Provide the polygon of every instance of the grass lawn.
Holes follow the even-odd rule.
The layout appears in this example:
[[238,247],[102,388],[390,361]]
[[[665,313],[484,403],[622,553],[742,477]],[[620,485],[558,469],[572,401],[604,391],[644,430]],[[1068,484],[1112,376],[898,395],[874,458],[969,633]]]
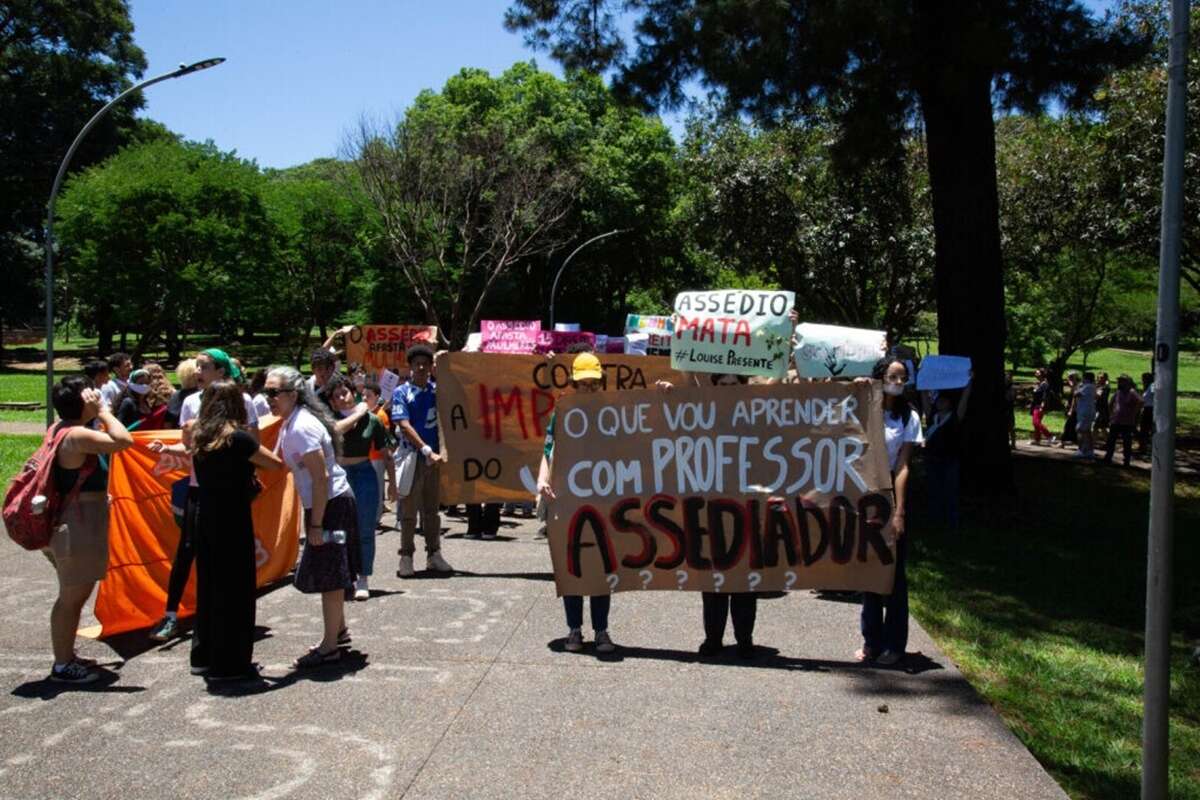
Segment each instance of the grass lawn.
[[29,435],[0,435],[0,483],[7,491],[8,484],[11,479],[20,469],[42,442],[42,437]]
[[[918,529],[909,568],[913,614],[1031,751],[1074,798],[1131,798],[1139,795],[1143,637],[1148,496],[1148,478],[1144,474],[1083,464],[1019,458],[1015,463],[1020,502],[1001,507],[963,504],[963,530],[956,535]],[[1200,800],[1200,667],[1189,663],[1191,649],[1200,634],[1200,574],[1186,566],[1200,563],[1200,486],[1192,483],[1177,486],[1174,631],[1171,726],[1171,798]],[[922,507],[922,480],[917,480],[912,501]]]

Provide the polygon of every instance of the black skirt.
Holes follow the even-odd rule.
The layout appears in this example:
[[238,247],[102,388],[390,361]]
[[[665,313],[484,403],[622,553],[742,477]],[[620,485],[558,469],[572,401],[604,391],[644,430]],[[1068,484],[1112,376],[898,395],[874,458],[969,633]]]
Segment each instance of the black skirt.
[[[315,546],[307,537],[293,584],[301,593],[319,593],[352,588],[361,565],[361,558],[357,528],[357,514],[354,496],[349,491],[327,501],[323,518],[324,544]],[[346,543],[339,544],[332,541],[329,533],[336,530],[346,531]],[[311,514],[311,509],[305,509],[305,522],[307,527]]]

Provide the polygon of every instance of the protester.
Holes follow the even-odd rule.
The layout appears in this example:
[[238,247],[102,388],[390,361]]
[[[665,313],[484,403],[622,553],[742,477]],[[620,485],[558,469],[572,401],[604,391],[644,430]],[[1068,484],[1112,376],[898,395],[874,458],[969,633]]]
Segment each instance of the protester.
[[433,361],[433,350],[426,344],[414,344],[408,348],[406,355],[410,371],[409,380],[394,390],[392,404],[392,418],[400,442],[399,455],[406,463],[397,465],[398,482],[407,468],[412,477],[407,493],[400,491],[404,500],[401,524],[401,556],[397,576],[404,578],[414,577],[413,557],[415,552],[416,518],[419,511],[427,558],[427,567],[438,572],[450,573],[453,569],[440,553],[439,466],[444,459],[440,452],[436,399],[436,385],[430,377]]
[[248,384],[247,389],[247,393],[251,396],[253,405],[259,418],[270,415],[269,405],[263,391],[265,384],[268,370],[264,369],[260,369],[255,371]]
[[1045,371],[1039,368],[1035,372],[1036,385],[1033,394],[1031,405],[1031,414],[1033,430],[1032,444],[1037,445],[1041,444],[1044,437],[1048,445],[1054,445],[1055,437],[1043,423],[1043,419],[1049,397],[1050,390]]
[[336,429],[342,438],[342,450],[336,461],[345,471],[348,482],[353,492],[357,514],[357,527],[361,558],[354,595],[354,600],[367,600],[369,596],[369,576],[373,574],[378,516],[378,479],[369,457],[371,446],[387,451],[389,447],[387,431],[365,402],[356,404],[352,387],[346,379],[334,373],[325,384],[325,391],[335,412]]
[[1109,412],[1109,424],[1104,462],[1111,465],[1115,449],[1117,437],[1121,437],[1123,446],[1123,464],[1129,467],[1132,457],[1132,441],[1142,399],[1134,387],[1132,378],[1125,373],[1118,377],[1117,391],[1111,398]]
[[198,510],[195,529],[196,599],[195,637],[198,645],[191,650],[191,669],[215,681],[257,676],[251,664],[255,622],[256,550],[250,504],[259,489],[253,469],[282,469],[283,463],[274,453],[259,445],[257,437],[247,430],[248,417],[241,387],[227,380],[210,384],[203,393],[200,410],[189,437],[192,460],[198,484]]
[[196,359],[192,358],[181,360],[176,368],[176,373],[180,386],[170,397],[164,419],[164,428],[180,428],[180,418],[184,401],[190,396],[198,391]]
[[1082,380],[1075,392],[1075,407],[1077,415],[1076,429],[1078,434],[1079,444],[1078,450],[1074,457],[1087,459],[1094,458],[1093,432],[1096,416],[1097,390],[1094,382],[1095,376],[1091,371],[1083,373]]
[[323,393],[325,384],[332,376],[338,372],[338,361],[335,354],[330,350],[323,347],[313,351],[310,357],[310,365],[313,373],[307,380],[310,393],[327,407],[330,412],[334,411],[328,404],[326,397]]
[[[603,594],[590,597],[590,615],[595,638],[596,651],[600,653],[612,653],[617,647],[608,632],[608,621],[611,604],[611,595]],[[572,386],[576,392],[590,393],[599,391],[603,374],[600,362],[593,354],[584,352],[577,355],[572,364]],[[568,628],[568,634],[564,646],[567,651],[577,652],[582,650],[584,643],[582,632],[583,616],[583,596],[566,595],[562,597]],[[551,484],[556,418],[556,414],[552,413],[547,429],[537,485],[539,494],[547,503],[552,502],[555,496]]]
[[1141,375],[1142,387],[1142,407],[1139,415],[1138,432],[1138,454],[1148,458],[1152,450],[1153,435],[1155,431],[1154,412],[1155,392],[1154,377],[1153,373],[1146,372]]
[[1097,414],[1094,430],[1096,434],[1106,434],[1109,426],[1110,418],[1110,392],[1109,375],[1105,372],[1098,372],[1097,377],[1097,396],[1096,400]]
[[1063,448],[1069,443],[1078,443],[1077,430],[1076,431],[1077,421],[1076,395],[1080,380],[1078,373],[1071,371],[1067,376],[1066,396],[1067,400],[1067,416],[1063,432],[1059,440],[1059,448]]
[[142,430],[156,430],[162,428],[169,396],[169,385],[165,390],[161,383],[156,385],[152,373],[147,369],[137,369],[130,374],[125,389],[117,398],[117,416],[127,428]]
[[933,519],[954,533],[958,530],[959,520],[960,466],[963,432],[962,427],[967,411],[971,387],[969,382],[962,390],[940,390],[932,400],[932,408],[928,416],[928,426],[923,434],[926,469]]
[[465,538],[493,540],[497,537],[500,525],[502,503],[487,503],[485,504],[466,504],[467,512],[468,526]]
[[[74,648],[81,612],[97,582],[105,577],[108,559],[108,527],[107,464],[99,458],[124,450],[133,444],[132,436],[101,400],[100,392],[88,387],[84,377],[66,377],[53,387],[51,401],[62,426],[73,428],[62,441],[55,454],[53,477],[58,492],[65,497],[82,481],[75,499],[63,508],[61,521],[44,552],[56,569],[59,589],[49,617],[54,660],[49,680],[71,684],[88,684],[100,677],[91,668],[95,663],[77,657]],[[97,419],[104,430],[93,429],[88,424]]]
[[322,402],[316,398],[301,375],[292,367],[275,367],[269,371],[264,390],[273,415],[284,418],[277,450],[293,473],[305,515],[305,542],[293,584],[304,594],[321,594],[323,629],[322,640],[294,662],[299,669],[311,668],[338,661],[341,657],[339,646],[350,642],[344,614],[345,593],[354,586],[357,539],[357,513],[354,496],[336,456],[341,440],[333,419]]
[[394,453],[397,443],[391,432],[390,416],[382,397],[381,387],[376,381],[369,379],[363,385],[363,401],[376,417],[385,431],[387,446],[383,449],[377,448],[372,441],[369,453],[369,459],[377,477],[378,497],[376,520],[377,525],[385,510],[384,499],[395,502],[395,470]]
[[902,361],[882,359],[875,367],[872,377],[882,380],[885,442],[892,475],[895,505],[891,520],[896,539],[895,575],[892,593],[887,596],[869,592],[864,592],[861,616],[861,627],[864,643],[855,655],[859,661],[871,661],[888,667],[904,658],[908,634],[908,598],[906,572],[908,541],[906,521],[906,494],[911,454],[914,446],[922,444],[923,438],[919,417],[904,395],[905,385],[908,379],[907,368]]
[[85,376],[88,380],[92,388],[102,391],[103,387],[110,381],[108,362],[101,360],[93,360],[85,364],[83,370]]
[[124,390],[129,376],[133,368],[132,358],[127,354],[120,351],[109,356],[107,362],[110,380],[104,384],[101,390],[101,400],[115,411],[118,405],[117,400],[119,396]]
[[[183,509],[181,534],[169,576],[166,606],[164,616],[151,631],[150,640],[158,642],[167,641],[178,634],[178,609],[189,578],[194,557],[194,530],[199,503],[198,482],[193,468],[190,476]],[[195,355],[197,391],[183,400],[180,411],[180,426],[186,431],[199,414],[203,390],[217,381],[236,380],[240,375],[229,356],[223,350],[211,348]],[[258,416],[248,395],[242,394],[248,428],[257,441]],[[168,448],[161,442],[155,441],[147,445],[152,452],[183,449],[176,447]],[[194,635],[193,646],[199,644]]]

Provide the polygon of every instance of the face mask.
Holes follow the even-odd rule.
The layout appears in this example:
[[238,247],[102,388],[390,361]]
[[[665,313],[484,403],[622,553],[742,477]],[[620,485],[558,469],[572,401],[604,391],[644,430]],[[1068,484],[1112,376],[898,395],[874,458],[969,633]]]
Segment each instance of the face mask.
[[899,396],[903,394],[904,390],[904,384],[899,384],[885,383],[883,386],[884,393],[891,396]]
[[130,391],[138,395],[144,395],[148,393],[151,387],[147,384],[129,383],[127,385]]

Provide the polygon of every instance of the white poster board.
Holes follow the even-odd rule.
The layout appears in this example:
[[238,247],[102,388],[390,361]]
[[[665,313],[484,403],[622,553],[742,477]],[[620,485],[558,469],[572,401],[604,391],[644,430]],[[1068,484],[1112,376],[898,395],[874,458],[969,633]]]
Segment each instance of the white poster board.
[[675,297],[675,323],[671,344],[672,369],[683,371],[753,375],[781,378],[787,374],[792,328],[790,316],[796,297],[791,291],[735,290],[683,292]]
[[875,365],[886,353],[886,333],[882,331],[809,323],[802,323],[796,327],[796,345],[793,355],[798,375],[804,378],[828,378],[869,377]]

